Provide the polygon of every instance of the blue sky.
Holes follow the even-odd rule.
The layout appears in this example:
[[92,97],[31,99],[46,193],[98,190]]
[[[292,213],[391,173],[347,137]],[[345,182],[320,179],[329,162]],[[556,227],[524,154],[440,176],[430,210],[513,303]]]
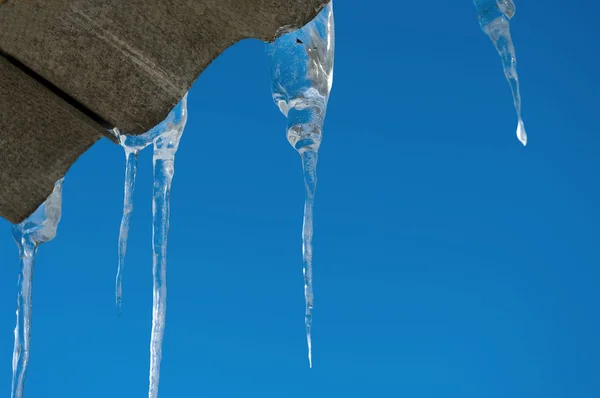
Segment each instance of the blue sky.
[[[160,397],[324,397],[597,398],[600,394],[600,291],[600,212],[599,101],[598,6],[589,1],[517,2],[517,13],[512,23],[522,85],[523,115],[530,138],[526,149],[515,138],[516,117],[497,53],[479,28],[472,1],[380,2],[379,9],[354,0],[336,3],[336,72],[321,152],[315,214],[314,265],[316,305],[314,313],[314,369],[308,370],[304,333],[300,235],[302,218],[303,186],[299,157],[285,140],[285,121],[271,101],[264,44],[247,40],[226,51],[198,80],[189,95],[189,119],[176,160],[169,253],[167,320]],[[65,179],[63,218],[56,240],[40,248],[35,272],[32,350],[26,397],[135,397],[147,394],[151,308],[151,152],[142,153],[124,284],[123,315],[117,318],[114,303],[117,239],[121,215],[124,160],[122,149],[103,139],[76,163]],[[10,389],[18,253],[5,220],[0,237],[0,392],[8,396]]]

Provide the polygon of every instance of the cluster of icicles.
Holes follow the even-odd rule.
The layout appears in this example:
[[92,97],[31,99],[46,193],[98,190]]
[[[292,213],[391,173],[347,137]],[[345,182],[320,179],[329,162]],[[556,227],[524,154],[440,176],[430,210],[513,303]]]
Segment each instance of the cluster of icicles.
[[[316,168],[327,104],[333,80],[334,48],[334,22],[332,5],[328,4],[313,21],[301,29],[284,35],[266,47],[271,71],[273,99],[288,121],[286,131],[288,140],[301,156],[306,191],[302,235],[304,290],[306,304],[305,319],[309,364],[312,368],[312,345],[311,334],[314,299],[312,277],[313,206],[317,179]],[[122,284],[130,220],[133,209],[133,198],[138,157],[140,151],[153,143],[153,157],[154,177],[152,210],[153,216],[152,244],[153,254],[153,304],[150,355],[149,398],[157,398],[158,392],[166,311],[166,297],[167,243],[169,224],[171,185],[174,173],[174,160],[187,119],[187,95],[181,101],[161,124],[139,137],[114,131],[125,151],[126,164],[123,214],[118,244],[118,268],[116,280],[116,303],[119,314],[122,306]],[[56,183],[53,193],[25,222],[13,226],[13,234],[20,253],[19,291],[13,360],[12,398],[23,398],[24,384],[29,358],[33,267],[38,246],[54,238],[61,215],[61,180]],[[517,137],[525,146],[527,138],[522,120],[515,52],[510,33],[509,19],[514,15],[515,7],[511,0],[474,0],[481,27],[491,39],[502,59],[505,75],[510,84],[518,117]]]

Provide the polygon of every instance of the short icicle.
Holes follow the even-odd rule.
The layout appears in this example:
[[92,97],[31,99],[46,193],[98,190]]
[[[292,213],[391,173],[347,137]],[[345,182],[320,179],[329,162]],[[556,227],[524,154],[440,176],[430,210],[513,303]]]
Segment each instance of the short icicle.
[[33,214],[20,224],[14,224],[12,228],[14,238],[19,250],[20,258],[20,271],[18,281],[19,289],[16,314],[17,320],[14,335],[15,339],[12,364],[13,372],[11,394],[11,398],[22,398],[24,394],[24,387],[29,360],[30,348],[30,336],[32,301],[32,281],[34,264],[38,246],[43,243],[48,242],[54,239],[61,216],[62,200],[62,188],[63,178],[55,184],[53,192],[48,198]]
[[509,83],[512,92],[514,104],[518,118],[517,137],[523,145],[527,145],[527,136],[521,114],[521,100],[519,80],[517,70],[517,60],[514,45],[511,37],[510,26],[510,19],[514,16],[516,9],[513,0],[473,0],[477,9],[479,22],[482,29],[490,38],[494,44],[501,58],[505,76]]
[[287,118],[287,140],[301,155],[306,191],[302,239],[304,288],[306,306],[305,317],[309,365],[312,369],[312,312],[314,304],[312,257],[313,218],[314,198],[317,180],[316,166],[328,100],[333,81],[334,51],[334,24],[333,7],[330,2],[311,23],[296,31],[283,35],[273,43],[266,46],[270,62],[273,98],[281,111]]

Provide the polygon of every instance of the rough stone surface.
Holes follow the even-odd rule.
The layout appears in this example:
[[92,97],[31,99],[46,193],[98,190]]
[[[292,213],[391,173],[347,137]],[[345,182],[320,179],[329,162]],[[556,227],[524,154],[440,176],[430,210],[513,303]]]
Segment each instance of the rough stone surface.
[[208,65],[228,47],[242,39],[252,37],[267,41],[273,39],[282,27],[300,27],[312,19],[329,0],[71,0],[9,0],[0,6],[0,49],[20,61],[111,124],[129,133],[141,134],[163,120],[189,89],[193,82]]
[[53,190],[55,182],[63,176],[75,160],[103,135],[103,128],[88,117],[56,96],[55,94],[0,56],[0,74],[2,78],[0,88],[0,215],[13,223],[20,222],[33,212],[47,197]]
[[204,69],[229,46],[247,37],[268,41],[285,32],[307,24],[330,0],[17,0],[0,0],[0,187],[0,215],[12,222],[20,222],[35,210],[51,192],[55,181],[63,176],[73,162],[103,134],[110,138],[103,127],[117,127],[129,134],[141,134],[162,121],[188,90]]

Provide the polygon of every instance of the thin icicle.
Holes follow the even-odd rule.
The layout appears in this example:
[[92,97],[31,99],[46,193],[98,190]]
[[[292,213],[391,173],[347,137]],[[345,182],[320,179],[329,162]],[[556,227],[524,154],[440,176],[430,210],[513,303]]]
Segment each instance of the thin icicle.
[[308,350],[309,365],[312,369],[312,312],[314,305],[312,257],[313,217],[314,202],[317,180],[316,168],[318,155],[316,151],[308,149],[301,153],[305,183],[305,199],[302,240],[304,290],[306,303],[305,322]]
[[133,195],[134,191],[138,157],[138,151],[132,150],[126,147],[125,150],[126,163],[123,213],[120,228],[118,248],[118,267],[116,279],[116,300],[117,310],[120,315],[122,308],[122,274],[125,263],[125,256],[127,251],[128,237],[131,215],[133,211]]
[[312,259],[313,216],[314,198],[317,180],[316,168],[318,152],[322,137],[322,130],[329,96],[333,81],[334,49],[334,26],[333,7],[330,2],[313,21],[301,29],[284,35],[271,44],[267,45],[267,53],[270,57],[273,98],[281,111],[288,119],[287,132],[288,141],[301,154],[306,191],[302,239],[303,245],[303,267],[305,299],[306,303],[305,322],[307,338],[309,365],[312,369],[312,312],[314,305]]
[[149,398],[157,398],[160,378],[160,366],[162,355],[162,348],[165,326],[167,287],[166,281],[167,261],[167,247],[170,213],[170,198],[171,186],[174,173],[174,160],[187,119],[187,95],[171,113],[166,120],[153,130],[157,129],[154,141],[154,151],[153,155],[154,177],[152,210],[153,214],[153,239],[152,243],[153,251],[153,313],[150,352]]
[[32,281],[34,264],[38,246],[43,243],[51,241],[56,235],[56,231],[61,217],[62,195],[62,179],[56,183],[52,193],[48,198],[33,214],[20,224],[13,225],[12,230],[15,241],[19,249],[20,259],[20,271],[18,280],[19,290],[16,314],[17,320],[14,332],[15,339],[12,364],[13,372],[11,398],[22,398],[24,393],[24,387],[29,360],[32,299]]
[[165,120],[149,131],[141,135],[132,135],[118,134],[121,145],[125,149],[126,163],[124,198],[124,208],[119,239],[119,265],[116,280],[116,298],[118,310],[121,311],[122,293],[122,275],[127,247],[127,243],[130,219],[133,209],[133,196],[135,185],[136,171],[139,152],[151,144],[154,146],[153,160],[154,176],[152,209],[153,217],[152,243],[153,253],[153,297],[152,326],[150,347],[149,398],[157,398],[160,378],[160,367],[166,315],[166,299],[167,289],[166,280],[167,258],[167,246],[170,210],[170,195],[172,179],[174,174],[174,161],[181,137],[187,121],[187,94],[169,114]]
[[152,135],[153,130],[140,136],[130,136],[118,134],[121,145],[124,149],[126,161],[124,192],[124,204],[119,236],[118,247],[118,267],[115,286],[117,311],[120,314],[122,310],[122,290],[123,272],[125,264],[125,258],[127,250],[129,229],[131,217],[134,207],[134,193],[139,152],[152,143],[153,139]]
[[477,9],[479,22],[482,29],[490,38],[494,44],[501,58],[505,76],[511,88],[514,104],[518,119],[517,136],[523,145],[527,145],[527,136],[521,114],[521,100],[519,80],[517,70],[517,60],[514,45],[511,37],[510,26],[510,19],[514,16],[516,8],[512,0],[473,0]]

